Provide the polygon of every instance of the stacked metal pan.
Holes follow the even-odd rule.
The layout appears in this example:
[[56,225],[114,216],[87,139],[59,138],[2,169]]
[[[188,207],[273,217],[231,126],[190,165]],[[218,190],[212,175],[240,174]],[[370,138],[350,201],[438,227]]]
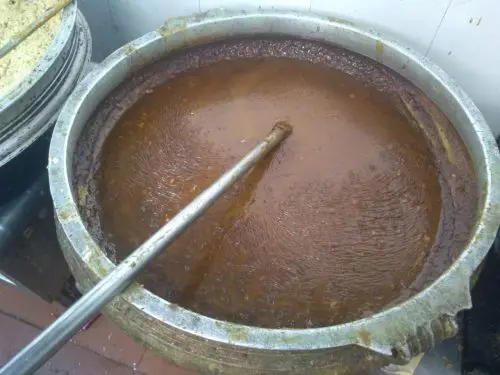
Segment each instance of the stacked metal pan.
[[0,205],[26,189],[46,166],[48,147],[51,131],[61,107],[77,83],[88,70],[91,52],[91,38],[89,28],[82,14],[78,11],[76,1],[63,9],[60,26],[47,50],[36,66],[21,83],[8,91],[5,95],[0,97]]

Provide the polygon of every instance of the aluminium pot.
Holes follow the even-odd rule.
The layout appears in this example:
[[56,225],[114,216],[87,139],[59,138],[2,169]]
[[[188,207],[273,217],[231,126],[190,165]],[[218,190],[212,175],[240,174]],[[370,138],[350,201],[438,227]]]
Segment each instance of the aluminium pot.
[[145,35],[116,51],[87,76],[68,99],[59,117],[52,139],[49,158],[50,187],[54,201],[59,240],[65,256],[81,290],[87,291],[113,269],[114,265],[90,235],[78,211],[77,202],[85,192],[84,187],[74,188],[72,183],[74,150],[83,128],[100,103],[131,74],[180,48],[227,38],[273,34],[284,35],[336,45],[378,61],[409,80],[432,100],[451,121],[466,145],[476,172],[479,201],[477,219],[468,243],[456,261],[434,282],[412,298],[366,318],[334,326],[309,329],[269,329],[245,326],[213,319],[185,309],[160,298],[136,283],[106,306],[105,313],[128,334],[178,365],[206,373],[246,374],[250,373],[363,374],[390,363],[401,364],[457,332],[456,313],[471,306],[470,288],[476,274],[495,237],[500,221],[500,157],[494,138],[483,117],[471,100],[442,70],[426,59],[375,33],[363,30],[348,22],[302,13],[261,10],[250,12],[216,10],[192,17],[170,19],[158,30]]
[[65,101],[89,67],[91,52],[91,40],[90,31],[85,19],[78,9],[75,1],[62,10],[60,24],[50,44],[38,62],[20,83],[7,90],[0,98],[0,203],[7,201],[26,189],[29,184],[34,181],[45,168],[50,140],[50,130],[54,125],[60,110]]

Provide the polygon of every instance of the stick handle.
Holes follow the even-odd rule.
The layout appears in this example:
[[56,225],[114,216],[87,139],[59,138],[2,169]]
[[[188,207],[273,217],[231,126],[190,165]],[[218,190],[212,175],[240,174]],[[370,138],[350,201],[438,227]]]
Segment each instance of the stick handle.
[[237,163],[183,209],[172,219],[155,233],[88,292],[84,295],[63,314],[3,367],[0,371],[0,375],[25,375],[32,374],[49,359],[90,319],[100,312],[105,305],[128,286],[143,269],[157,256],[161,253],[183,232],[215,202],[220,196],[291,133],[291,126],[285,123],[277,123],[269,134]]

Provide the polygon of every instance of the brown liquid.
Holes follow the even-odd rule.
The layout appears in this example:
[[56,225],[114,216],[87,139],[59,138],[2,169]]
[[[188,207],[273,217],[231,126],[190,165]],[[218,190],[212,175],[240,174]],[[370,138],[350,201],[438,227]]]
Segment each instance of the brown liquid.
[[435,239],[441,212],[441,190],[433,158],[422,136],[383,94],[338,71],[306,62],[280,59],[225,61],[181,75],[147,94],[122,116],[106,140],[102,158],[99,202],[102,207],[102,227],[122,259],[210,184],[267,134],[276,121],[287,120],[295,131],[277,150],[266,158],[177,240],[139,279],[150,290],[171,301],[209,316],[264,327],[305,327],[329,325],[354,319],[381,309],[395,299],[406,294],[420,274]]

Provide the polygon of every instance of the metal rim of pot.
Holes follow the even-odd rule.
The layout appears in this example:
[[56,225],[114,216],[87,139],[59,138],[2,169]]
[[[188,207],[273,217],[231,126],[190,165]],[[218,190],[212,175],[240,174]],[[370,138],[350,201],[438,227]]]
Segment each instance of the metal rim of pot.
[[90,59],[90,33],[86,22],[78,9],[75,1],[62,11],[61,22],[49,46],[42,57],[31,71],[20,82],[9,89],[5,94],[0,97],[0,166],[5,164],[17,156],[43,134],[54,123],[58,111],[71,91],[75,87]]
[[[37,84],[32,86],[28,94],[24,96],[6,113],[0,111],[0,180],[11,181],[7,184],[0,184],[0,203],[9,201],[26,189],[47,166],[47,156],[52,129],[57,119],[59,112],[68,96],[87,72],[90,67],[91,47],[92,41],[89,26],[81,13],[76,9],[76,21],[64,46],[53,66]],[[13,120],[11,115],[15,116]]]
[[54,63],[57,59],[72,31],[77,17],[77,8],[76,2],[69,5],[62,10],[61,21],[58,29],[43,56],[32,70],[24,77],[20,83],[9,88],[0,98],[0,112],[7,108],[13,104],[42,78],[46,71],[51,69]]
[[471,307],[470,286],[471,278],[480,265],[494,240],[500,221],[500,156],[493,136],[480,111],[460,87],[437,66],[427,59],[374,32],[364,30],[347,21],[306,13],[273,10],[231,11],[219,9],[191,17],[170,18],[162,27],[124,46],[111,55],[83,80],[68,99],[59,117],[52,139],[49,158],[50,186],[60,227],[75,252],[75,256],[85,263],[98,279],[106,275],[114,266],[87,231],[79,214],[75,197],[82,193],[73,191],[72,182],[73,151],[80,133],[93,111],[106,96],[134,71],[168,55],[173,50],[224,38],[275,34],[320,41],[339,46],[366,56],[382,63],[408,79],[432,99],[451,121],[466,143],[477,175],[480,201],[476,225],[467,246],[456,261],[432,284],[410,299],[366,318],[334,326],[308,329],[268,329],[241,325],[213,319],[185,309],[160,298],[136,283],[120,297],[153,319],[157,319],[180,330],[204,339],[252,349],[294,351],[306,351],[353,345],[357,345],[399,360],[406,360],[432,346],[437,342],[456,333],[455,315],[460,311]]

